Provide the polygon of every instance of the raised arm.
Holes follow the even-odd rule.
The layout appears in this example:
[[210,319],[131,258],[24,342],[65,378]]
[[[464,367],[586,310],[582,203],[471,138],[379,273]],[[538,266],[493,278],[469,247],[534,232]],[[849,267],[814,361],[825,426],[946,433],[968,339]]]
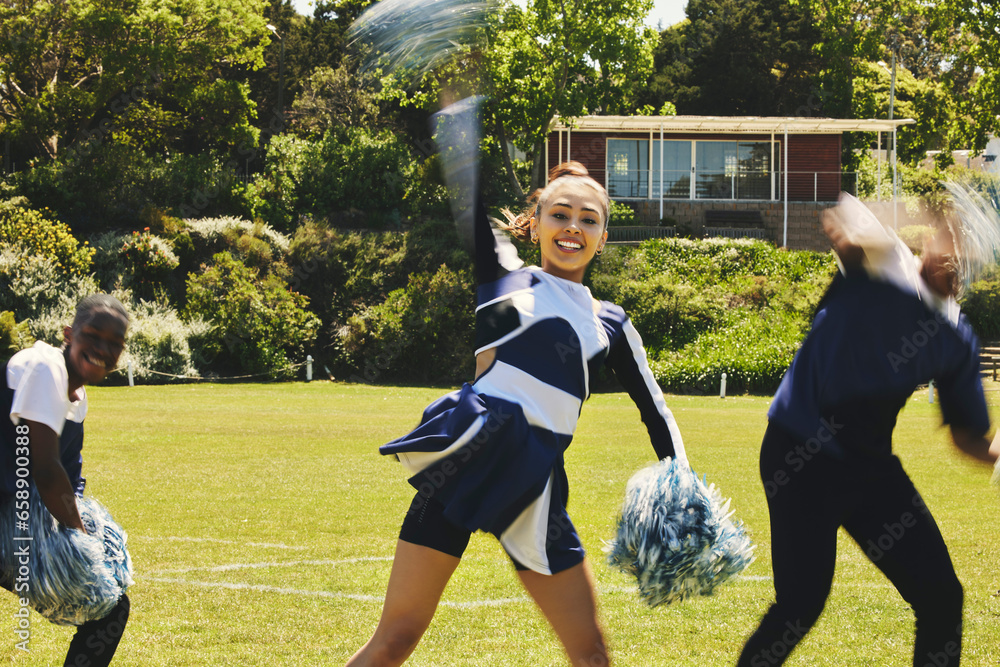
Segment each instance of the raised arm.
[[474,259],[477,284],[482,285],[492,282],[522,265],[514,247],[504,233],[491,224],[478,187],[479,172],[478,147],[480,137],[478,113],[482,98],[470,97],[446,107],[431,118],[432,131],[437,144],[457,231],[465,249]]
[[640,411],[640,416],[648,431],[651,443],[659,460],[669,456],[681,459],[687,459],[680,432],[649,366],[641,338],[629,319],[622,314],[621,333],[613,339],[606,361],[606,366],[613,371]]

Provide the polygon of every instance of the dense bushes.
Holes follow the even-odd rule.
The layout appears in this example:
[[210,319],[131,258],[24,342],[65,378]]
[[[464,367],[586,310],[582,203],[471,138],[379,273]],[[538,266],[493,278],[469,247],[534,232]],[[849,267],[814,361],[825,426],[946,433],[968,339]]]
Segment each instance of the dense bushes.
[[[182,219],[148,207],[140,217],[141,230],[110,231],[90,237],[91,248],[79,242],[55,217],[14,202],[1,209],[14,219],[32,221],[26,228],[8,226],[0,251],[0,312],[0,349],[12,350],[37,338],[58,345],[80,297],[99,289],[117,294],[133,316],[123,361],[141,381],[170,381],[176,377],[284,376],[308,354],[339,378],[370,382],[456,383],[473,375],[474,295],[470,263],[448,218],[411,221],[403,231],[344,231],[319,218],[304,217],[291,237],[262,222],[230,217]],[[589,270],[585,279],[595,297],[612,301],[626,309],[643,338],[654,374],[666,391],[714,394],[724,371],[730,391],[770,392],[774,389],[808,329],[815,308],[835,268],[829,254],[781,251],[759,241],[656,239],[635,247],[611,246]],[[1000,339],[1000,288],[993,277],[971,286],[962,307],[982,338]],[[526,261],[538,262],[537,246],[520,248]],[[911,241],[918,246],[925,229],[915,229]]]
[[306,213],[322,218],[336,217],[340,214],[357,210],[363,223],[369,225],[372,212],[396,211],[397,220],[407,194],[419,199],[419,192],[424,186],[409,150],[398,136],[386,131],[373,133],[360,128],[340,128],[328,132],[317,142],[290,136],[273,137],[266,160],[266,169],[247,185],[242,194],[247,212],[253,217],[261,219],[279,229],[292,230],[299,214]]
[[626,309],[644,341],[656,379],[666,390],[687,393],[716,392],[723,372],[732,391],[772,392],[794,355],[810,323],[815,308],[833,272],[833,262],[829,254],[781,251],[761,241],[714,239],[695,241],[684,239],[656,239],[635,248],[611,248],[590,275],[594,296],[616,302]]
[[434,274],[422,273],[412,275],[406,287],[391,292],[383,303],[369,308],[351,318],[342,336],[345,361],[358,371],[352,380],[368,382],[402,381],[411,382],[459,382],[471,379],[475,366],[472,332],[475,306],[471,278],[468,271],[457,272],[443,265]]
[[5,363],[12,355],[20,350],[31,346],[34,342],[25,323],[16,321],[13,312],[3,310],[0,314],[0,364]]
[[200,375],[199,368],[208,369],[208,360],[203,355],[213,326],[197,317],[184,322],[175,310],[164,304],[142,301],[136,303],[126,297],[126,302],[132,302],[129,309],[131,319],[125,352],[120,361],[122,367],[131,363],[135,378],[150,382],[162,382],[187,377],[196,377]]
[[993,280],[983,280],[973,284],[963,298],[962,309],[974,329],[982,339],[993,341],[1000,340],[1000,281],[994,278]]
[[208,266],[198,275],[191,275],[187,282],[187,305],[184,313],[188,320],[202,319],[212,323],[213,329],[203,339],[204,353],[224,370],[263,373],[288,368],[293,361],[304,359],[306,346],[315,338],[319,320],[306,309],[308,299],[288,289],[285,282],[273,274],[261,275],[259,271],[248,267],[227,252],[214,255],[212,265]]
[[48,211],[40,211],[17,205],[0,206],[0,243],[19,248],[32,255],[43,257],[52,261],[58,270],[76,275],[82,275],[89,270],[93,250],[85,245],[82,246],[72,234],[68,226],[51,218]]

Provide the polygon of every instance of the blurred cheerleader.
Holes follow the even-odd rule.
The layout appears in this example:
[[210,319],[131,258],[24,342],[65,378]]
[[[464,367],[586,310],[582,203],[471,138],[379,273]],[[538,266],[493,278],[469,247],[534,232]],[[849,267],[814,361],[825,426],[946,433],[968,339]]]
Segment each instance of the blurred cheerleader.
[[917,620],[913,665],[958,666],[961,649],[963,592],[938,527],[892,449],[892,434],[898,413],[917,386],[933,380],[939,394],[942,413],[957,448],[983,463],[996,460],[1000,448],[986,439],[990,424],[979,373],[978,340],[953,299],[959,283],[951,234],[945,229],[927,245],[920,261],[856,199],[845,194],[840,205],[824,214],[823,223],[842,267],[818,307],[812,329],[784,377],[772,403],[760,457],[760,470],[769,506],[776,600],[746,643],[738,666],[781,665],[820,616],[833,581],[838,528],[842,525],[913,609]]

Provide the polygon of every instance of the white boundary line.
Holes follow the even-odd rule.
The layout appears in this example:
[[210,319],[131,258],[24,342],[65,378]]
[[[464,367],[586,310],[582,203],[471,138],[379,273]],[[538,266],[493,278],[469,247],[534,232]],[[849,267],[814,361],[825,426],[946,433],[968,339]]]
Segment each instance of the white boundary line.
[[310,566],[333,566],[366,562],[376,562],[393,561],[392,555],[384,557],[361,557],[337,560],[310,560],[279,562],[239,563],[214,566],[201,566],[176,569],[160,570],[155,574],[180,574],[199,571],[210,572],[217,572],[232,571],[244,569],[262,569],[284,567],[291,567],[303,565]]
[[[303,596],[319,597],[337,599],[348,599],[357,601],[382,603],[385,596],[380,596],[324,591],[305,590],[253,584],[222,582],[205,582],[174,578],[145,577],[141,580],[158,583],[180,584],[206,588],[236,590],[249,590]],[[529,602],[530,598],[524,597],[464,602],[441,601],[439,606],[464,609],[483,607],[501,606],[513,603]]]
[[[307,597],[318,597],[330,599],[345,599],[363,602],[380,603],[384,601],[384,596],[325,591],[297,589],[267,585],[226,582],[209,582],[172,577],[153,576],[140,579],[153,583],[185,585],[220,590],[253,591]],[[372,556],[333,560],[307,560],[279,562],[238,563],[214,566],[203,566],[158,571],[155,575],[182,574],[194,572],[225,572],[248,569],[261,569],[306,566],[334,566],[360,563],[393,561],[393,556]],[[526,596],[488,600],[477,600],[464,602],[440,601],[439,606],[461,609],[470,609],[488,607],[495,607],[530,602],[530,598]],[[637,589],[633,586],[612,585],[596,587],[599,594],[627,593],[632,595]],[[736,579],[750,581],[769,581],[772,577],[764,575],[741,575]]]
[[294,546],[277,543],[268,543],[246,542],[203,537],[204,538],[171,536],[133,536],[129,535],[129,540],[150,540],[152,541],[161,540],[187,542],[227,544],[242,546],[248,546],[292,550],[306,550],[310,547],[302,546]]

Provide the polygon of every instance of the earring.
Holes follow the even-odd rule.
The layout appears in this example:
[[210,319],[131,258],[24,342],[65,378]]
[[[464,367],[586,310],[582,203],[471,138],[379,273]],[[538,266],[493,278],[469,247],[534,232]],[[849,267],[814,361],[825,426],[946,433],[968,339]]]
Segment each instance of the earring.
[[602,254],[604,247],[602,246],[600,246],[596,252],[596,256],[600,256]]
[[536,244],[539,242],[538,236],[536,230],[532,227],[530,234],[531,243]]

